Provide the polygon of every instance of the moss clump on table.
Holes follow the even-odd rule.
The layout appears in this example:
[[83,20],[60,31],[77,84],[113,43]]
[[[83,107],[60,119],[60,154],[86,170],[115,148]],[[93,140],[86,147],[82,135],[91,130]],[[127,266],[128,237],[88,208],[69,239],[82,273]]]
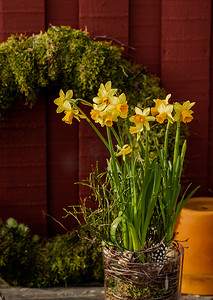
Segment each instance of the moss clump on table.
[[0,219],[0,278],[6,283],[12,286],[37,287],[41,287],[68,286],[78,284],[82,284],[90,282],[103,282],[104,272],[103,268],[102,253],[102,248],[85,240],[81,240],[75,232],[68,234],[56,236],[47,240],[43,240],[36,235],[32,236],[28,227],[23,224],[17,223],[14,219],[10,218],[4,224]]

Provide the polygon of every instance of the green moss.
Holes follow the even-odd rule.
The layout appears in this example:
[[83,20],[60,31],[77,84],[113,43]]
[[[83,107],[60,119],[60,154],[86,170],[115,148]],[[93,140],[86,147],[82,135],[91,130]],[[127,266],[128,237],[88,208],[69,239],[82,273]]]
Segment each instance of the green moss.
[[103,262],[98,257],[102,258],[100,246],[95,245],[91,245],[88,241],[79,239],[79,237],[74,233],[55,237],[48,240],[48,241],[41,250],[40,254],[40,258],[43,263],[43,267],[41,276],[37,282],[37,285],[42,286],[65,286],[73,284],[84,283],[94,281],[103,281],[104,274],[103,269]]
[[40,246],[38,241],[37,236],[31,237],[28,227],[23,224],[18,224],[14,219],[10,218],[4,225],[0,220],[0,277],[6,282],[11,285],[33,286],[38,274],[39,261],[38,258]]
[[142,284],[141,277],[140,279],[134,278],[135,281],[139,280],[139,284],[131,284],[127,282],[117,280],[109,278],[107,278],[107,287],[106,294],[109,299],[115,299],[115,297],[125,299],[166,299],[170,299],[174,300],[179,298],[179,289],[178,285],[179,275],[175,274],[170,283],[170,285],[166,290],[165,285],[166,275],[162,276],[159,272],[159,277],[156,277],[155,280]]
[[12,286],[37,287],[62,286],[98,281],[103,282],[104,275],[102,253],[102,249],[100,245],[90,243],[89,241],[80,239],[75,232],[55,237],[47,240],[43,240],[36,235],[32,236],[29,229],[26,225],[17,223],[13,218],[9,218],[4,224],[0,219],[0,277],[6,283]]
[[158,78],[149,74],[143,66],[131,64],[130,62],[123,58],[123,49],[115,46],[108,42],[101,42],[90,39],[87,33],[80,30],[76,30],[66,26],[56,27],[53,26],[46,31],[29,37],[22,35],[17,36],[13,35],[5,42],[0,45],[0,117],[3,118],[6,110],[15,103],[22,103],[31,107],[36,102],[39,91],[44,88],[59,90],[59,88],[65,89],[73,89],[76,97],[80,96],[91,100],[96,94],[99,86],[101,82],[105,83],[109,80],[113,81],[113,85],[126,93],[129,103],[136,105],[139,101],[145,105],[154,98],[159,97],[165,97],[165,92],[160,87]]

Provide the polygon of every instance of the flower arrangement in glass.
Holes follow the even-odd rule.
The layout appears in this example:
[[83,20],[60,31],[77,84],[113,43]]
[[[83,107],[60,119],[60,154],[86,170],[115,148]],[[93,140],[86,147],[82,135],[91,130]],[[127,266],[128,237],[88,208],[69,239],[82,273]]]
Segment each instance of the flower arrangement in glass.
[[[144,255],[145,252],[149,253],[149,249],[157,251],[157,261],[155,251],[151,255],[151,260],[159,262],[159,249],[164,252],[160,259],[165,262],[165,255],[171,256],[171,254],[165,254],[174,237],[174,227],[179,214],[186,202],[195,192],[197,188],[188,193],[190,184],[180,198],[181,187],[180,183],[186,149],[186,140],[180,146],[180,123],[190,123],[193,119],[191,107],[196,103],[187,101],[182,104],[178,103],[169,104],[170,94],[163,100],[159,99],[153,100],[154,106],[142,109],[135,106],[135,113],[131,115],[125,94],[118,94],[117,89],[113,89],[109,80],[105,85],[101,83],[97,96],[93,98],[93,104],[81,99],[73,99],[73,91],[69,90],[66,94],[61,90],[60,95],[54,102],[58,106],[57,113],[65,112],[63,121],[68,124],[72,124],[74,118],[78,120],[85,119],[98,135],[109,151],[109,156],[105,172],[99,172],[98,164],[89,177],[88,182],[82,182],[92,189],[92,199],[97,204],[95,209],[91,209],[87,204],[87,199],[83,200],[82,205],[71,206],[70,210],[65,209],[66,213],[75,217],[81,227],[90,232],[93,238],[100,242],[104,242],[106,254],[112,255],[111,249],[115,249],[121,253],[136,253],[140,263],[150,260],[150,255]],[[160,124],[167,122],[164,143],[160,144],[152,129],[156,122]],[[168,150],[169,131],[174,122],[176,126],[174,147],[172,158]],[[80,104],[91,106],[90,119],[86,114]],[[107,137],[106,139],[97,127],[106,127]],[[150,153],[150,140],[154,145],[156,154]],[[121,279],[119,274],[119,281],[130,280],[128,276]],[[167,291],[164,299],[170,299]],[[151,286],[150,290],[155,291],[155,287]],[[131,294],[130,299],[137,299]],[[140,290],[138,295],[142,296]],[[154,274],[154,281],[157,279]],[[125,255],[122,260],[126,260]],[[154,299],[152,294],[150,299]]]

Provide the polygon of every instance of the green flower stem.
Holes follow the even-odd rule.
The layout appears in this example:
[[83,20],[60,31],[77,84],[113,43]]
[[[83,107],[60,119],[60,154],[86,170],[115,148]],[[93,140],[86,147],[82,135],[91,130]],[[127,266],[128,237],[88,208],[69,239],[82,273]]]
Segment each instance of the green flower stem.
[[[106,140],[100,132],[92,122],[80,108],[77,104],[73,103],[73,104],[85,118],[86,120],[93,129],[97,134],[100,138],[107,148],[109,151],[110,149],[109,145]],[[82,100],[80,99],[79,99],[77,100]]]
[[93,107],[93,105],[89,102],[85,100],[80,98],[76,98],[75,100],[76,104],[79,102],[80,102],[84,105],[86,105],[90,107]]
[[145,158],[145,150],[143,145],[142,144],[140,140],[138,140],[138,143],[142,152],[142,153]]
[[148,140],[148,130],[146,130],[146,138],[145,153],[145,171],[144,169],[145,173],[146,173],[150,165],[149,156]]
[[121,140],[119,136],[113,127],[110,127],[111,130],[113,134],[116,139],[117,143],[122,147],[123,145]]
[[161,180],[161,169],[157,161],[157,159],[154,159],[151,165],[149,170],[147,171],[148,189],[147,187],[146,197],[147,201],[146,206],[146,213],[144,217],[143,233],[141,241],[143,246],[145,245],[146,238],[150,223],[154,210],[157,201],[160,188]]
[[88,117],[86,117],[86,119],[87,121],[94,130],[98,135],[109,151],[109,145],[103,136],[93,123],[92,123]]
[[121,135],[123,135],[122,132],[120,125],[119,119],[118,122],[116,122],[118,130],[118,133],[121,140],[121,146],[125,145],[124,144],[123,136]]
[[179,154],[179,150],[180,134],[180,123],[178,120],[177,125],[176,133],[175,142],[174,152],[173,161],[173,166],[175,165],[177,158]]
[[[168,121],[165,133],[164,149],[164,156],[165,160],[167,160],[168,150],[168,138],[169,132],[170,122]],[[165,168],[165,165],[164,166]]]
[[131,149],[133,149],[133,141],[130,133],[129,132],[129,128],[127,123],[125,123],[124,127],[125,125],[125,131],[127,135],[130,145]]
[[114,183],[115,188],[117,195],[117,196],[120,200],[121,195],[120,194],[120,181],[118,173],[118,167],[120,171],[120,166],[117,159],[116,159],[113,146],[112,141],[110,130],[110,128],[108,127],[106,127],[107,131],[107,134],[109,146],[110,156],[112,165],[111,170],[112,176]]
[[[136,225],[134,227],[138,229],[138,226],[136,226],[138,223],[136,216],[137,216],[137,191],[135,181],[135,172],[136,160],[135,162],[134,155],[134,151],[132,151],[131,154],[130,159],[130,163],[129,161],[124,164],[125,168],[124,167],[125,173],[126,175],[127,173],[129,177],[128,180],[130,184],[127,185],[130,186],[130,192],[128,202],[130,201],[130,204],[126,210],[128,210],[128,213],[132,222],[132,224],[134,224]],[[133,149],[133,142],[131,134],[129,132],[129,127],[126,121],[125,123],[125,130],[131,149]],[[131,247],[134,247],[135,241],[133,244],[133,241]],[[120,129],[120,136],[122,136],[122,133]]]
[[[136,168],[136,159],[135,161],[132,157],[131,161],[131,165],[130,182],[131,200],[130,198],[131,204],[130,217],[132,221],[132,222],[135,226],[137,223],[137,217],[136,219],[137,213],[137,196],[136,179],[136,174],[135,176]],[[137,228],[136,225],[135,228]]]

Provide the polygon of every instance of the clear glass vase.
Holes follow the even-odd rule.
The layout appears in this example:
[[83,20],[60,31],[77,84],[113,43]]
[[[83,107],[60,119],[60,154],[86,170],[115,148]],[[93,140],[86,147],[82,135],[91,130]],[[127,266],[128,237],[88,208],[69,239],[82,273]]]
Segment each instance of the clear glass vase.
[[183,246],[177,243],[173,243],[173,246],[162,253],[162,248],[155,247],[148,251],[140,251],[132,252],[128,251],[124,252],[120,252],[114,249],[105,247],[103,250],[105,267],[105,287],[106,299],[123,299],[121,300],[130,299],[160,299],[173,300],[180,299],[181,291],[182,266],[183,262],[184,250]]

